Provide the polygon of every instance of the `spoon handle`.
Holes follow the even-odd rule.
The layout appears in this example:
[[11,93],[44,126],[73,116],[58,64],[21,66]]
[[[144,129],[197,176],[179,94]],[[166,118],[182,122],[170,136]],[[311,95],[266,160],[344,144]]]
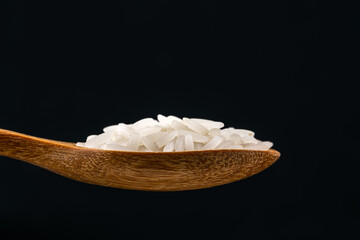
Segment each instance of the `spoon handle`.
[[85,154],[81,154],[75,144],[36,137],[8,130],[0,129],[0,156],[4,156],[23,161],[71,179],[83,182],[97,184],[93,181],[92,176],[97,174],[96,166],[93,168],[87,168],[87,162],[83,160],[87,158],[93,153]]
[[51,167],[51,162],[48,162],[50,158],[57,154],[61,154],[57,148],[53,148],[54,144],[62,146],[65,148],[67,143],[46,139],[36,137],[4,129],[0,129],[0,156],[8,157],[20,160],[42,167]]
[[30,136],[12,131],[7,130],[3,129],[0,129],[0,155],[17,159],[24,160],[25,157],[30,158],[34,157],[33,147],[35,147],[34,143],[35,143],[34,139],[30,139]]

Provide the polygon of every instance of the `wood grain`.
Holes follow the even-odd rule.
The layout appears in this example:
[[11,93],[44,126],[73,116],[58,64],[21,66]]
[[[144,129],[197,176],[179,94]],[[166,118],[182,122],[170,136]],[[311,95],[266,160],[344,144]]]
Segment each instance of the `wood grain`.
[[68,178],[82,182],[116,188],[151,191],[177,191],[198,189],[211,187],[229,183],[249,177],[264,170],[273,164],[281,156],[278,151],[271,149],[267,151],[251,150],[217,150],[174,152],[129,152],[92,149],[78,147],[73,143],[69,143],[35,137],[7,130],[0,129],[0,155],[20,160],[43,168]]

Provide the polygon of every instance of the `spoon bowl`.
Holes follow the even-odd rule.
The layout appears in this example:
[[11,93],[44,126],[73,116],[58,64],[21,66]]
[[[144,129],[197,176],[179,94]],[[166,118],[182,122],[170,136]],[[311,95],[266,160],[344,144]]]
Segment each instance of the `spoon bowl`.
[[71,179],[91,184],[117,188],[150,191],[178,191],[200,189],[226,184],[246,178],[263,171],[274,163],[281,156],[278,151],[271,149],[267,151],[234,149],[173,152],[133,152],[93,149],[76,146],[75,143],[71,143],[46,139],[6,130],[0,128],[0,155],[20,160],[43,168],[55,173]]

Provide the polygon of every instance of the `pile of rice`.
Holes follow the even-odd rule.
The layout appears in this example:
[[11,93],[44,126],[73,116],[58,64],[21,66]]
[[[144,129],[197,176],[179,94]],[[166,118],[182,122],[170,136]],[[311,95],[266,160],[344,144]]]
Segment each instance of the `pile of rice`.
[[221,122],[195,118],[179,118],[175,116],[164,116],[159,114],[156,120],[152,118],[146,118],[138,121],[132,124],[127,124],[121,123],[117,125],[108,126],[103,129],[104,132],[98,135],[91,135],[87,137],[86,142],[79,142],[75,145],[88,148],[124,151],[166,152],[179,151],[208,150],[213,149],[240,149],[263,150],[269,150],[273,144],[268,141],[259,141],[254,136],[254,132],[243,129],[226,128],[222,129],[225,125]]

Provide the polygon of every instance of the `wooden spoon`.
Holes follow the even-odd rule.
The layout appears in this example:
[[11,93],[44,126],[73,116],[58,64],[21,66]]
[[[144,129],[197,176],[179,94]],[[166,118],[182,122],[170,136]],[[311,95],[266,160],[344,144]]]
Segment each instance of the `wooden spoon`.
[[43,168],[71,179],[87,183],[117,188],[152,191],[176,191],[206,188],[225,184],[246,178],[262,171],[270,166],[280,157],[280,153],[272,149],[267,151],[253,150],[214,150],[171,152],[131,152],[91,149],[77,146],[73,143],[64,142],[35,137],[7,130],[0,129],[0,155],[20,160]]

